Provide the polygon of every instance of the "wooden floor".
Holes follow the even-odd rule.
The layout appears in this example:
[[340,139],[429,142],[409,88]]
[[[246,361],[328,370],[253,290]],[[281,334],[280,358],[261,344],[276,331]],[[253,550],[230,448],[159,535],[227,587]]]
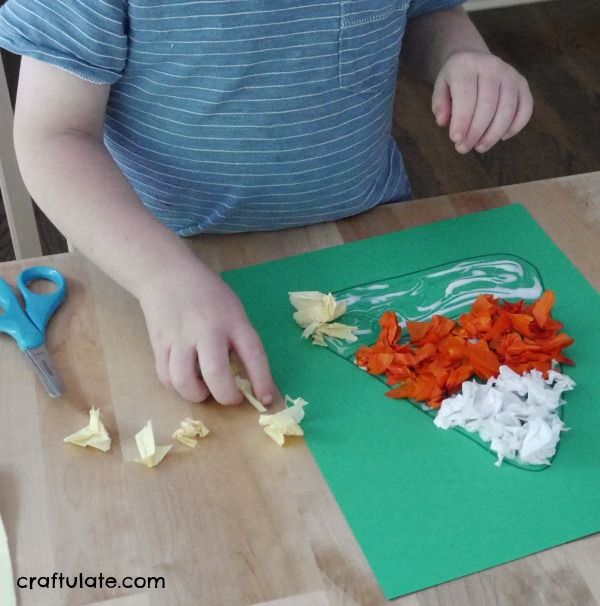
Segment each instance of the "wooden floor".
[[[425,197],[599,170],[600,165],[600,3],[596,0],[559,0],[554,2],[518,6],[471,13],[472,18],[493,51],[519,69],[528,79],[534,96],[535,108],[532,121],[523,133],[513,140],[504,142],[482,156],[474,152],[465,157],[458,155],[449,141],[446,132],[435,125],[430,109],[430,86],[411,80],[401,71],[396,102],[393,131],[403,151],[416,198]],[[66,251],[66,243],[39,212],[38,219],[45,253]],[[4,212],[0,204],[0,262],[13,258]],[[17,60],[5,57],[9,79],[16,85]]]
[[482,156],[473,151],[467,157],[456,154],[446,132],[435,125],[430,109],[430,88],[422,83],[411,81],[401,74],[393,130],[405,157],[415,196],[424,197],[600,170],[600,2],[596,0],[560,0],[471,13],[471,17],[483,35],[492,51],[513,65],[528,79],[534,98],[535,106],[532,120],[523,132],[514,139],[501,143]]

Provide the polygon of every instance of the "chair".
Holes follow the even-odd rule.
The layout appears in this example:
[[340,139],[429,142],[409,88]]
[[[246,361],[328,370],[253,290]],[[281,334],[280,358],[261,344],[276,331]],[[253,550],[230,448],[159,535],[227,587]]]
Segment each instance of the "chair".
[[41,256],[42,252],[39,234],[36,223],[32,201],[23,182],[18,166],[13,141],[13,128],[14,116],[9,94],[5,72],[0,61],[0,188],[8,223],[11,238],[16,259]]

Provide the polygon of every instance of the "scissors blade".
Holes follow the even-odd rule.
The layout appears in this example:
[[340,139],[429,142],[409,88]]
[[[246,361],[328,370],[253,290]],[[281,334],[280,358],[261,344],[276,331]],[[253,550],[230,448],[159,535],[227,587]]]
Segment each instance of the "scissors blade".
[[39,347],[25,350],[25,353],[35,369],[38,376],[48,392],[50,396],[54,398],[58,397],[64,393],[64,386],[52,361],[49,353],[45,345]]

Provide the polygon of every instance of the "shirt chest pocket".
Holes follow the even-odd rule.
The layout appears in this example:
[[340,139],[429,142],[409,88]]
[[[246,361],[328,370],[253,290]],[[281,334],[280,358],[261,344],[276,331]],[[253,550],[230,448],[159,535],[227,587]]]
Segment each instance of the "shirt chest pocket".
[[340,2],[339,69],[339,79],[340,87],[364,92],[377,87],[395,77],[402,40],[406,24],[409,2],[405,0],[349,0]]

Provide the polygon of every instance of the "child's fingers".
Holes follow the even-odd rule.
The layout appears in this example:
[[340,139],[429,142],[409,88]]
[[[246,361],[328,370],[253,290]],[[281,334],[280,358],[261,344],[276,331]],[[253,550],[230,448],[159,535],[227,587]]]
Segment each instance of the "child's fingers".
[[154,355],[155,363],[155,370],[160,382],[166,387],[171,387],[171,383],[169,375],[169,369],[170,347],[165,344],[159,343],[157,339],[151,336],[151,344]]
[[260,339],[255,330],[249,324],[241,330],[234,343],[235,349],[244,365],[253,388],[254,393],[261,402],[266,405],[270,404],[273,400],[275,391],[275,386],[271,374],[267,357]]
[[507,88],[506,86],[500,88],[500,95],[496,112],[490,125],[476,144],[475,148],[477,152],[482,153],[494,146],[507,131],[509,127],[513,122],[517,109],[518,91],[513,88]]
[[477,98],[477,75],[470,73],[467,75],[450,80],[450,92],[452,101],[450,125],[449,132],[451,140],[455,143],[462,141],[469,129],[472,120]]
[[171,347],[165,347],[160,349],[154,347],[154,363],[159,381],[166,387],[171,387],[171,379],[169,376],[169,360],[171,356]]
[[198,349],[198,358],[203,379],[214,398],[220,403],[228,405],[240,403],[243,398],[234,381],[230,366],[227,336],[216,333],[206,335]]
[[205,400],[210,395],[206,385],[198,375],[197,370],[197,353],[194,347],[172,347],[169,359],[169,372],[170,382],[174,389],[184,398],[189,401],[198,402]]
[[463,140],[456,146],[456,150],[460,153],[466,153],[470,151],[488,128],[494,117],[498,106],[500,89],[500,85],[498,81],[483,74],[480,74],[477,79],[478,83],[476,97],[476,106],[470,126]]
[[502,136],[502,140],[506,140],[515,135],[528,123],[532,115],[533,109],[533,98],[526,82],[519,90],[517,105],[517,109],[512,122],[505,134]]
[[450,87],[444,78],[442,77],[436,79],[432,96],[432,111],[436,119],[436,123],[440,126],[444,126],[448,124],[451,116],[451,112],[452,102],[450,94]]

